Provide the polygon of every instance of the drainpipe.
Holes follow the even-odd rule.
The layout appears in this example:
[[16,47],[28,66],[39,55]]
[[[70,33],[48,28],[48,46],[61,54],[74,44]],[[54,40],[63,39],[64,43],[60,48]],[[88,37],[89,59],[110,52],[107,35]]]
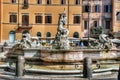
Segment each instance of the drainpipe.
[[90,0],[88,0],[88,4],[89,8],[88,13],[88,47],[90,47],[90,10],[91,12],[90,5]]
[[69,0],[68,1],[68,16],[67,25],[68,30],[69,28]]

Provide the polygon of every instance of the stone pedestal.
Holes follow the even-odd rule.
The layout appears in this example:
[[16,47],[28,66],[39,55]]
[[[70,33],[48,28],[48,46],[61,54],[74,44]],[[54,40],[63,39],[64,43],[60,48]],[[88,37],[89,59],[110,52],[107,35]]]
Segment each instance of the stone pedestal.
[[92,62],[91,58],[87,57],[84,58],[83,67],[83,77],[86,78],[91,79],[92,77]]
[[18,77],[22,77],[24,74],[24,66],[25,60],[23,56],[19,56],[17,57],[16,68],[16,76]]
[[116,80],[120,80],[120,67],[119,65],[118,77],[118,79]]

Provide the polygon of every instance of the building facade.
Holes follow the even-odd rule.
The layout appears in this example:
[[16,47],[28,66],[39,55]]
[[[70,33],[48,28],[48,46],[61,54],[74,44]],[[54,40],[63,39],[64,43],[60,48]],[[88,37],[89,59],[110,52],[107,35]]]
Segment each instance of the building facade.
[[[0,13],[0,43],[1,41],[1,37],[2,33],[1,35],[2,30],[1,27],[2,27],[1,18],[2,20],[1,16],[1,11]],[[0,1],[0,12],[1,10],[2,12],[1,0]]]
[[113,0],[82,0],[83,2],[82,1],[83,6],[83,10],[82,8],[83,14],[83,18],[82,16],[83,20],[82,22],[83,24],[83,32],[82,32],[85,38],[86,37],[88,36],[88,32],[90,34],[92,34],[87,31],[90,30],[92,28],[96,28],[100,27],[104,28],[104,32],[106,32],[106,33],[110,30],[112,29],[112,3],[111,1]]
[[120,0],[113,0],[113,14],[112,15],[113,23],[112,27],[113,25],[113,32],[119,32],[120,30]]
[[69,32],[69,37],[74,37],[78,38],[87,37],[89,36],[87,35],[92,33],[89,33],[91,28],[96,28],[100,27],[104,28],[104,32],[106,33],[110,31],[115,32],[119,32],[120,30],[120,0],[0,0],[0,12],[1,10],[0,17],[0,42],[9,41],[9,42],[13,42],[16,40],[17,40],[21,39],[22,33],[26,32],[26,31],[30,33],[32,37],[33,36],[37,36],[45,38],[48,37],[55,37],[58,25],[59,14],[63,12],[65,12],[68,19],[67,20],[67,24],[65,27],[69,29],[70,33]]
[[1,36],[1,42],[3,42],[7,40],[9,40],[9,42],[13,42],[16,40],[17,40],[21,39],[22,33],[26,32],[26,31],[30,33],[32,37],[33,36],[46,37],[55,37],[58,25],[58,22],[59,14],[65,11],[68,19],[67,24],[65,27],[69,29],[70,33],[69,32],[69,37],[74,37],[79,38],[82,34],[81,35],[82,19],[82,0],[1,0],[2,9],[1,12],[2,13],[1,16],[2,16],[1,25],[2,25],[0,29],[1,29],[1,33],[0,38]]

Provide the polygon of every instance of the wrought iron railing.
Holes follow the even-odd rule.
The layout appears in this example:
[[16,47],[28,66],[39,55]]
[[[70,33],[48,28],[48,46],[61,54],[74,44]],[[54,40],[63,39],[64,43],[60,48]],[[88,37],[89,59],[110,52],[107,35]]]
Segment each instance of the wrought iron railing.
[[18,28],[24,28],[22,29],[27,28],[32,28],[32,24],[20,24],[19,23]]

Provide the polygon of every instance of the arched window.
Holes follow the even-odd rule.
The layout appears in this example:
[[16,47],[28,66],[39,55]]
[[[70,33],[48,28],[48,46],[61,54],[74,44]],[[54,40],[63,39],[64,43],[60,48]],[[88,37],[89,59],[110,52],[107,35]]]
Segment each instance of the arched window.
[[9,34],[9,41],[10,43],[14,43],[15,41],[15,31],[10,31]]
[[41,32],[37,32],[37,37],[41,37]]
[[[51,37],[51,33],[49,32],[47,32],[46,35],[46,37]],[[48,39],[46,39],[46,42],[48,43],[52,42]]]
[[73,37],[75,38],[79,38],[79,33],[78,32],[74,32]]
[[46,35],[46,37],[51,37],[51,33],[49,32],[47,32]]

